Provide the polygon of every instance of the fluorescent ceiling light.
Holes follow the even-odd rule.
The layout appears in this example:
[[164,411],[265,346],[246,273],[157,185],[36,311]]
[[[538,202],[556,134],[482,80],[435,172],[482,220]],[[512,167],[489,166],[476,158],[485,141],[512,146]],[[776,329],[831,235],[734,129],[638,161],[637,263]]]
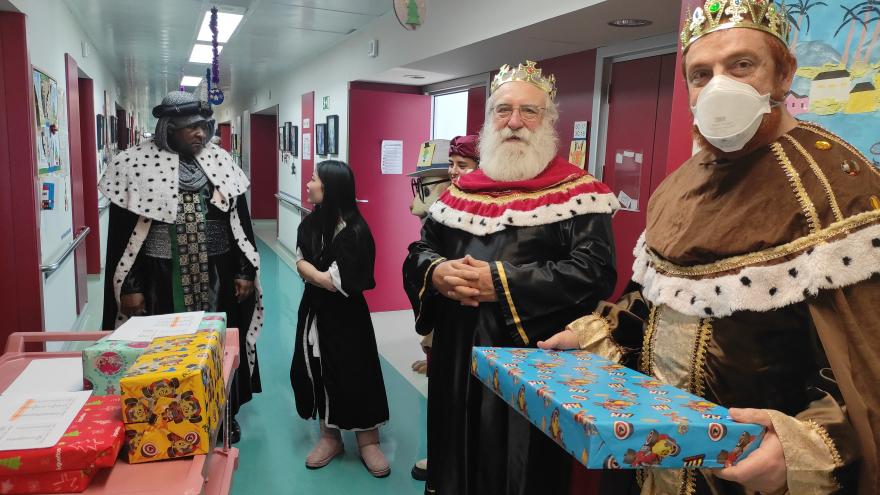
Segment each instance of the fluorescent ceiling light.
[[[207,64],[212,63],[213,56],[212,47],[211,45],[201,44],[195,44],[191,53],[189,60],[192,63],[202,63]],[[223,46],[218,46],[218,54],[222,52]]]
[[[230,38],[243,18],[243,15],[224,12],[218,12],[218,43],[226,43]],[[208,42],[212,41],[212,34],[209,26],[211,14],[209,10],[205,15],[198,36],[198,40]]]
[[199,85],[202,81],[202,77],[194,76],[183,76],[181,82],[181,86],[190,87],[194,87]]

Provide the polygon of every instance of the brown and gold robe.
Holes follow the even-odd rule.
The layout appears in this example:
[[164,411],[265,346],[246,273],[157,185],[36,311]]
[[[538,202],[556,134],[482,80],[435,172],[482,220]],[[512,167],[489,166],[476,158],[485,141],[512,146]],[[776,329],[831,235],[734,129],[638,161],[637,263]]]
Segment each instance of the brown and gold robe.
[[[661,380],[728,407],[767,409],[785,452],[789,494],[878,493],[877,465],[880,425],[880,233],[880,171],[844,140],[813,124],[803,123],[773,143],[735,161],[718,160],[707,152],[698,153],[664,181],[649,203],[646,233],[636,247],[632,290],[616,304],[602,304],[596,313],[575,321],[568,327],[578,333],[582,347],[622,361]],[[639,487],[609,489],[608,493],[682,494],[735,494],[755,492],[718,478],[709,470],[655,470],[638,473]]]

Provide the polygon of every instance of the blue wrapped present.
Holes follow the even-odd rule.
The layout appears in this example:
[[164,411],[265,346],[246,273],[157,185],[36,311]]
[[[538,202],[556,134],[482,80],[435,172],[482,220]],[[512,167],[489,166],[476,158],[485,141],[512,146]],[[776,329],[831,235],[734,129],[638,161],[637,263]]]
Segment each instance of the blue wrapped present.
[[503,399],[588,468],[603,469],[668,468],[719,468],[735,464],[758,446],[764,433],[763,426],[733,422],[725,408],[613,362],[584,351],[546,351],[538,349],[475,347],[473,351],[472,373]]

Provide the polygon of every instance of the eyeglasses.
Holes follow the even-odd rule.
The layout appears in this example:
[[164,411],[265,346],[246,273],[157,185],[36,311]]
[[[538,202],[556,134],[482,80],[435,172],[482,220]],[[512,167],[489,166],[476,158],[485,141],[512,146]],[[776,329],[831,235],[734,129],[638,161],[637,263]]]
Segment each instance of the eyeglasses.
[[417,177],[411,179],[411,186],[414,197],[418,196],[422,202],[431,194],[429,186],[430,186],[450,181],[446,178],[426,182],[422,180],[422,178]]
[[545,108],[532,105],[523,105],[516,107],[506,104],[498,104],[492,110],[492,112],[497,119],[507,119],[511,117],[514,111],[519,111],[520,117],[523,121],[531,122],[537,120],[545,109]]

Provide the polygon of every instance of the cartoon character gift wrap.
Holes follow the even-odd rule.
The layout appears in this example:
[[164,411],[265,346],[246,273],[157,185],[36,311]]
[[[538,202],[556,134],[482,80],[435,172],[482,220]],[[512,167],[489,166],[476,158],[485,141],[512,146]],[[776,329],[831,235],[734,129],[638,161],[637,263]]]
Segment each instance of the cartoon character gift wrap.
[[128,369],[148,347],[149,343],[145,342],[134,342],[109,340],[105,337],[82,351],[84,389],[93,391],[93,396],[120,395],[119,383],[120,379]]
[[222,370],[222,333],[215,331],[203,331],[196,334],[155,339],[120,381],[122,392],[122,413],[129,450],[129,462],[136,463],[175,458],[208,453],[211,448],[211,439],[215,438],[226,399]]
[[86,489],[95,473],[102,468],[113,467],[124,441],[124,426],[121,419],[119,396],[92,396],[54,447],[0,452],[0,493],[55,493],[80,492]]
[[725,408],[585,351],[558,352],[533,349],[474,347],[471,373],[588,468],[623,469],[648,468],[718,468],[735,464],[759,445],[764,432],[763,426],[733,422]]
[[[109,340],[105,337],[82,351],[83,367],[84,389],[93,391],[93,395],[120,395],[119,380],[146,350],[150,343]],[[200,323],[197,333],[215,331],[220,332],[221,338],[225,337],[226,323],[226,313],[206,313]]]

